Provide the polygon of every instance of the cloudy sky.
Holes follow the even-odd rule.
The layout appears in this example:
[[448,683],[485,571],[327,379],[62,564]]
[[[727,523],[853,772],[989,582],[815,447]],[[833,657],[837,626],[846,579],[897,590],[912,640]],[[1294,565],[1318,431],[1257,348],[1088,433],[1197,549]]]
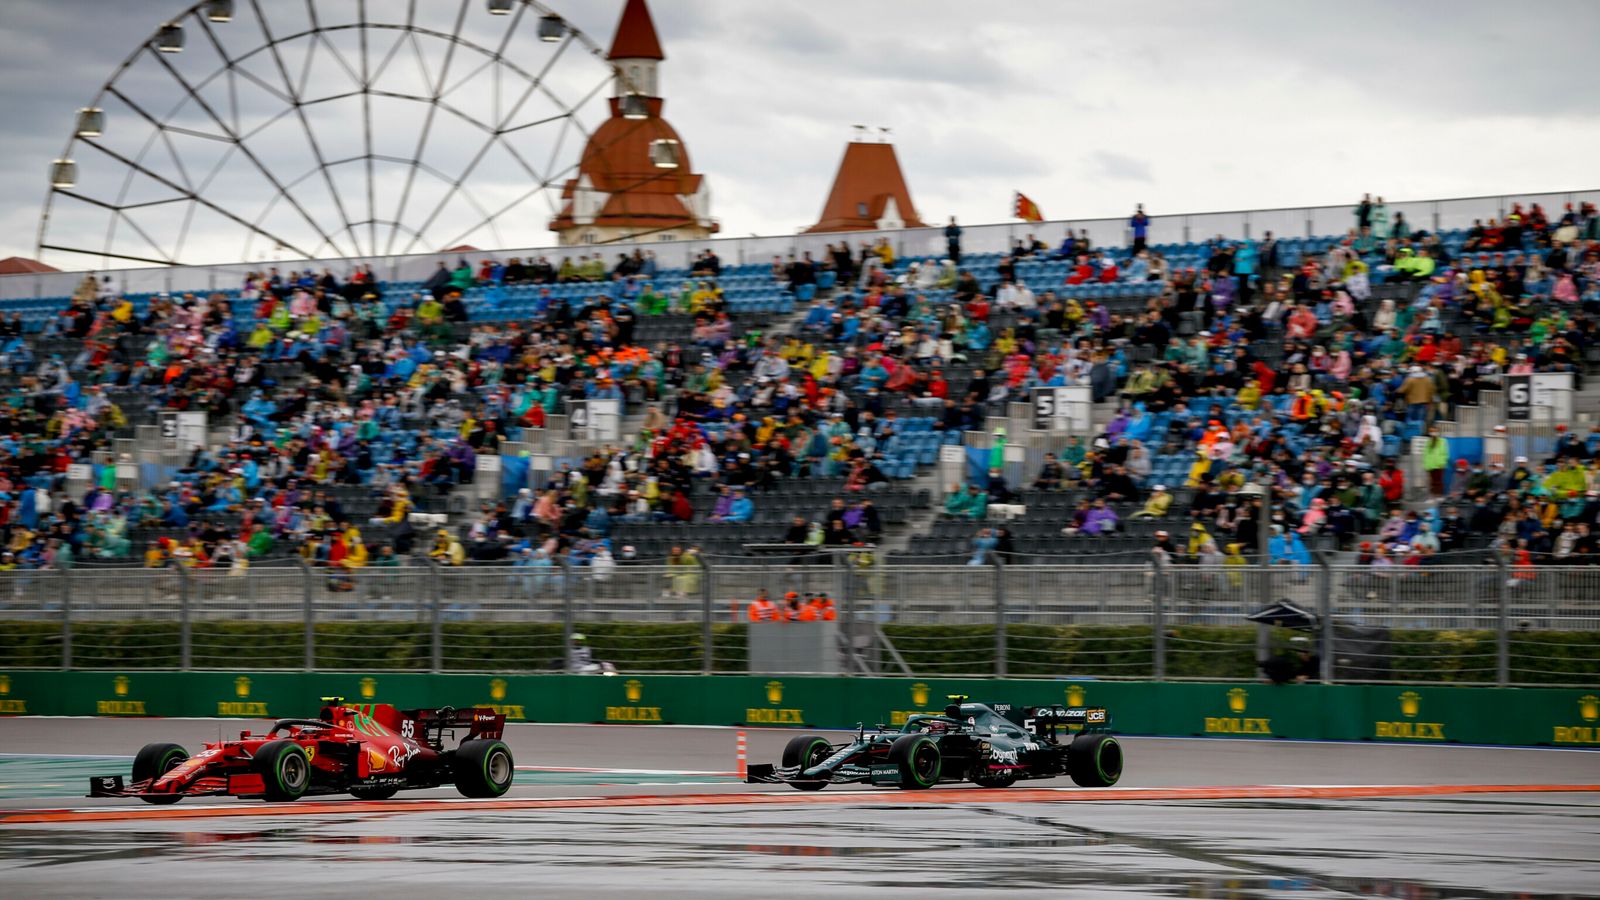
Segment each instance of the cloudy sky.
[[[1600,4],[1579,0],[1519,9],[1478,1],[1400,7],[1376,0],[1326,4],[1149,0],[1136,6],[1037,0],[981,5],[951,0],[807,1],[655,0],[652,7],[668,59],[660,75],[667,113],[710,184],[724,235],[788,234],[816,220],[852,124],[890,127],[920,215],[933,222],[955,213],[966,223],[1006,221],[1012,191],[1023,190],[1053,219],[1125,215],[1137,201],[1156,213],[1344,203],[1367,190],[1400,199],[1595,188],[1600,112],[1585,75],[1600,28]],[[149,204],[118,226],[118,248],[135,255],[185,239],[185,257],[217,261],[270,254],[270,240],[243,246],[223,212],[260,223],[308,251],[325,238],[348,252],[432,250],[427,242],[509,206],[494,227],[467,238],[478,246],[548,246],[549,198],[527,195],[528,170],[558,174],[576,161],[578,142],[549,123],[519,130],[517,151],[493,145],[471,174],[468,197],[449,197],[442,179],[419,175],[405,211],[397,210],[408,169],[393,162],[375,164],[370,212],[364,160],[316,171],[305,125],[315,133],[325,161],[361,155],[359,98],[308,106],[304,125],[283,101],[286,82],[305,98],[340,94],[355,82],[360,30],[347,28],[314,49],[285,45],[281,61],[259,52],[242,66],[250,75],[215,79],[199,89],[215,114],[177,102],[176,76],[146,53],[117,80],[126,100],[189,131],[158,135],[117,97],[101,100],[110,118],[103,146],[166,180],[135,175],[108,153],[78,145],[79,191]],[[6,0],[0,7],[0,75],[4,96],[0,255],[32,255],[49,163],[66,145],[74,114],[157,24],[187,8],[170,0]],[[597,125],[604,67],[576,48],[551,64],[546,80],[557,97],[538,94],[514,111],[518,72],[456,59],[450,98],[459,112],[529,124],[574,107],[584,127]],[[390,60],[376,84],[406,93],[441,75],[444,41],[405,43],[393,31],[371,34],[369,66]],[[375,105],[375,153],[410,159],[419,135],[423,105],[388,99]],[[485,142],[465,120],[442,113],[422,158],[438,173],[460,172]],[[106,239],[107,214],[83,203],[61,203],[49,242],[98,249]],[[605,47],[623,0],[552,0],[551,4]],[[197,24],[190,24],[186,52],[166,59],[189,84],[201,84],[219,57]],[[213,27],[226,52],[236,56],[262,43],[250,0],[240,0],[236,21]],[[490,47],[502,39],[508,19],[488,16],[482,0],[467,0],[462,35]],[[522,72],[540,72],[553,52],[523,25],[507,51]],[[301,2],[259,0],[275,34],[291,33],[307,21]],[[460,7],[456,0],[417,0],[419,21],[448,32]],[[355,0],[312,0],[325,26],[354,21]],[[171,184],[184,184],[217,204],[186,221]],[[244,133],[255,160],[223,154],[217,119]],[[373,21],[403,18],[406,0],[366,0]],[[361,221],[390,216],[418,228],[440,206],[421,238]],[[274,181],[301,203],[272,202]],[[68,267],[85,257],[46,256]]]

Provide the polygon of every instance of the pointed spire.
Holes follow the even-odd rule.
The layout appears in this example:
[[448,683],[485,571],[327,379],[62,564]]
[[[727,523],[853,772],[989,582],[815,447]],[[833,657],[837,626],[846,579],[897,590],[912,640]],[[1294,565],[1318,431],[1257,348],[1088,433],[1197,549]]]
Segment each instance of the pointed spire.
[[649,11],[645,0],[627,0],[608,55],[609,60],[632,59],[664,60],[664,55]]

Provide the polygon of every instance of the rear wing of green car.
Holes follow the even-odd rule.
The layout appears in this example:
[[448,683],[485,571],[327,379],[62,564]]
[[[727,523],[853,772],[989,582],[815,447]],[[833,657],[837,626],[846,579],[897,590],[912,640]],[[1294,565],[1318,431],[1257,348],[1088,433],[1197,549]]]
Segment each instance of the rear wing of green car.
[[1112,721],[1108,709],[1100,707],[1050,705],[1046,706],[1013,708],[1003,713],[1007,718],[1027,731],[1040,736],[1049,736],[1061,732],[1075,733],[1110,732]]

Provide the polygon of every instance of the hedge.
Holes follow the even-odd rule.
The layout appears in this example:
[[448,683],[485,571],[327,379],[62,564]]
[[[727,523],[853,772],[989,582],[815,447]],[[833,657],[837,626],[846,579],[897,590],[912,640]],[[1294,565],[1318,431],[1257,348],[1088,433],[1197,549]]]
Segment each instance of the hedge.
[[[1007,671],[1013,677],[1149,677],[1154,667],[1153,630],[1141,625],[1016,625],[1007,628]],[[444,623],[441,627],[444,671],[549,671],[560,667],[562,627],[559,623]],[[314,626],[316,667],[333,670],[427,670],[431,664],[430,625],[416,622],[328,622]],[[1391,679],[1412,682],[1492,682],[1496,676],[1496,635],[1493,631],[1419,630],[1391,631]],[[191,663],[198,669],[300,669],[304,662],[304,629],[299,623],[205,620],[191,625]],[[613,662],[624,671],[697,672],[702,668],[702,627],[697,623],[579,623],[596,659]],[[73,667],[83,669],[179,668],[180,632],[177,622],[83,622],[73,626]],[[884,625],[883,632],[916,676],[995,675],[993,625]],[[1600,632],[1518,631],[1509,636],[1511,682],[1525,684],[1568,684],[1600,681]],[[1176,678],[1249,678],[1256,675],[1254,626],[1182,626],[1166,630],[1167,675]],[[51,668],[60,663],[61,635],[56,623],[0,621],[0,668]],[[745,672],[747,656],[744,625],[714,625],[715,672]],[[883,658],[884,672],[896,670],[890,658]]]

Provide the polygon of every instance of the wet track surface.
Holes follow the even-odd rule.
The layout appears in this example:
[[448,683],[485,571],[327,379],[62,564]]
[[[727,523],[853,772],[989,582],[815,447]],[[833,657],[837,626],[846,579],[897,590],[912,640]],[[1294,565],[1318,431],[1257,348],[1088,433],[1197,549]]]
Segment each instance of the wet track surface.
[[[1600,753],[1441,747],[1128,739],[1129,771],[1117,788],[1149,788],[1152,796],[1078,803],[1091,791],[1039,792],[1029,787],[1071,787],[1066,780],[1033,782],[1008,791],[941,790],[927,803],[893,790],[826,791],[816,795],[732,783],[732,730],[517,726],[509,738],[521,767],[510,796],[531,803],[606,797],[607,808],[484,810],[451,799],[404,813],[368,803],[319,814],[304,802],[290,815],[207,817],[204,808],[290,812],[247,800],[184,801],[196,818],[139,819],[144,804],[81,799],[84,776],[125,770],[128,754],[148,740],[177,738],[192,749],[217,733],[217,723],[198,721],[2,720],[0,741],[0,817],[42,808],[130,812],[123,820],[0,824],[0,895],[23,897],[160,897],[269,896],[348,897],[403,883],[427,893],[617,896],[927,895],[968,896],[1024,889],[1071,897],[1539,897],[1600,895],[1600,794],[1528,792],[1333,799],[1268,799],[1228,787],[1234,799],[1193,799],[1170,787],[1233,785],[1567,785],[1600,783]],[[750,730],[751,760],[771,760],[794,731]],[[623,796],[685,799],[712,795],[712,805],[635,806]],[[454,798],[442,790],[401,794],[402,799]],[[65,752],[112,758],[39,758]],[[733,804],[753,791],[761,805]]]

